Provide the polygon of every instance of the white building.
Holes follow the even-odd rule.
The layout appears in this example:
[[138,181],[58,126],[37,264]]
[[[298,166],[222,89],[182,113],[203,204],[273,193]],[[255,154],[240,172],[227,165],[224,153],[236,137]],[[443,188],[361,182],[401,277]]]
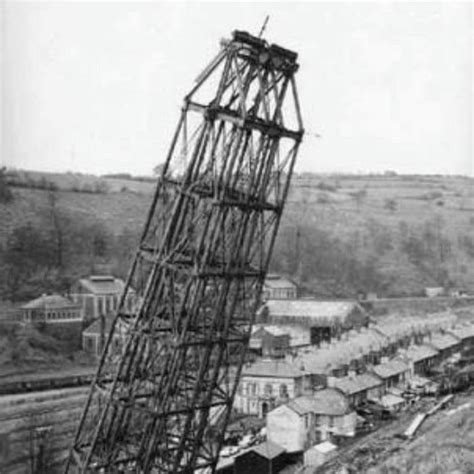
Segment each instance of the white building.
[[330,440],[332,436],[355,436],[357,416],[344,394],[335,388],[327,388],[316,392],[312,395],[302,396],[276,408],[267,414],[267,439],[281,446],[291,453],[305,450],[321,441]]
[[305,373],[293,365],[283,360],[275,359],[271,360],[262,360],[247,365],[242,368],[241,378],[235,398],[234,408],[241,413],[256,415],[264,417],[268,411],[281,404],[286,402],[291,399],[299,396],[304,392],[305,388],[310,386],[310,379],[305,380]]

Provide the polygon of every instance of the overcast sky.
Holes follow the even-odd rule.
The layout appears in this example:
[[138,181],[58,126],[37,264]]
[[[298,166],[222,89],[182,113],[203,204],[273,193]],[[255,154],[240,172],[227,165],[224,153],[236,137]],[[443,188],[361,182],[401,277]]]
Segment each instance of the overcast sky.
[[6,166],[53,171],[77,171],[94,173],[119,172],[148,175],[155,165],[163,161],[177,120],[182,98],[204,66],[218,51],[220,38],[228,36],[233,29],[245,29],[257,35],[266,15],[271,16],[265,36],[269,40],[299,52],[301,67],[297,77],[307,133],[299,158],[298,169],[319,172],[381,172],[474,174],[473,141],[473,8],[471,3],[359,3],[118,3],[112,2],[34,3],[2,2],[3,81],[2,94],[2,161]]

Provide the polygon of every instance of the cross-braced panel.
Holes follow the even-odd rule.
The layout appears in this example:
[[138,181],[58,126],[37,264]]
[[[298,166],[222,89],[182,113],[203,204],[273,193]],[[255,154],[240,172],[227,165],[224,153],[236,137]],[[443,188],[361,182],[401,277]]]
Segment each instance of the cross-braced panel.
[[[185,98],[181,116],[150,208],[137,254],[80,423],[68,463],[70,471],[190,473],[196,470],[214,471],[232,405],[270,257],[303,131],[294,76],[298,68],[296,54],[243,32],[234,32],[232,39],[223,43],[221,52],[199,77],[193,89]],[[126,294],[136,291],[137,304],[133,311],[125,308]]]

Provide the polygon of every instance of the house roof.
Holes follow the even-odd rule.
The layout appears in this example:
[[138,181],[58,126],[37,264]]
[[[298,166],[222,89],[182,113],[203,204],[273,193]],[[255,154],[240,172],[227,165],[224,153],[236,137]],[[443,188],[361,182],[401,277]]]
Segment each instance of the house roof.
[[296,288],[296,284],[290,280],[286,278],[279,275],[272,274],[268,274],[266,278],[263,286],[272,289],[277,289]]
[[88,278],[84,278],[79,280],[79,285],[83,287],[87,291],[94,294],[121,294],[125,286],[124,282],[123,280],[110,275],[103,275],[97,276],[93,275]]
[[383,395],[380,400],[381,405],[387,408],[391,408],[405,403],[404,399],[396,395],[390,393],[386,393],[388,394]]
[[408,365],[404,362],[398,359],[392,359],[387,362],[372,366],[372,371],[378,376],[383,379],[386,379],[391,377],[408,371],[409,369]]
[[368,354],[373,351],[378,351],[388,343],[386,337],[380,334],[373,329],[368,329],[362,328],[360,332],[352,330],[344,334],[341,340],[334,340],[328,345],[325,344],[320,347],[307,347],[298,351],[298,354],[294,356],[288,356],[288,359],[293,361],[299,367],[310,373],[328,373],[334,369],[347,364],[354,360],[360,359],[364,354]]
[[285,449],[279,445],[269,440],[264,442],[249,449],[249,451],[252,451],[267,459],[273,459],[279,456],[285,452]]
[[75,308],[79,309],[79,306],[74,303],[70,300],[60,295],[56,294],[50,295],[43,295],[29,302],[21,307],[23,309],[35,309],[50,310],[54,309]]
[[311,448],[321,453],[326,454],[333,451],[337,450],[337,446],[329,441],[325,441],[316,445]]
[[284,300],[268,300],[265,305],[271,317],[303,318],[314,319],[325,319],[330,324],[344,324],[353,311],[357,308],[361,314],[365,311],[355,302],[347,301],[322,301],[310,299],[286,299]]
[[294,378],[302,377],[305,374],[293,364],[290,363],[283,360],[273,360],[263,359],[249,365],[244,366],[242,370],[242,376],[267,377]]
[[327,388],[316,391],[311,395],[301,396],[290,401],[287,405],[292,410],[301,415],[312,413],[320,415],[338,416],[342,416],[346,414],[350,411],[350,405],[346,396],[339,390],[332,388]]
[[444,333],[445,334],[439,333],[434,333],[428,343],[438,350],[442,350],[447,349],[456,345],[459,344],[459,339],[452,334]]
[[380,386],[382,385],[382,381],[376,376],[369,373],[358,374],[358,375],[342,377],[335,380],[335,386],[347,395],[351,395]]
[[411,345],[406,350],[402,351],[401,355],[405,356],[410,360],[414,362],[418,362],[435,357],[439,352],[435,349],[426,345]]

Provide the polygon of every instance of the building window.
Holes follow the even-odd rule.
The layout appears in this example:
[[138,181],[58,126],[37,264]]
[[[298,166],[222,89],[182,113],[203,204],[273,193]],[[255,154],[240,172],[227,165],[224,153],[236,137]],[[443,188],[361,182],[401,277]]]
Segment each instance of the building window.
[[273,388],[271,384],[266,384],[264,388],[264,394],[268,396],[271,396],[273,391]]
[[287,398],[288,396],[288,392],[287,385],[285,384],[281,384],[279,390],[279,394],[280,398]]

